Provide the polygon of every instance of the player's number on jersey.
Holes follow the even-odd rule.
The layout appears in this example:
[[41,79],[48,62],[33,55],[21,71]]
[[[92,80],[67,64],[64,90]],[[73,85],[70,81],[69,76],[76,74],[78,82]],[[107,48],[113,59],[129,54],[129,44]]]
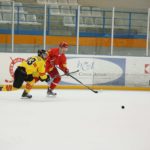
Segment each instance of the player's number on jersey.
[[37,59],[30,57],[32,58],[28,58],[27,61],[28,66],[29,65],[32,65],[36,60]]

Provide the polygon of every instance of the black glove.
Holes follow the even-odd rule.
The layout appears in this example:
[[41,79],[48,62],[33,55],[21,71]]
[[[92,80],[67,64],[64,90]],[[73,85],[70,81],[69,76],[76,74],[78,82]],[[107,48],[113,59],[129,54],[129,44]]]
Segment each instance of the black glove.
[[48,74],[46,79],[42,79],[40,76],[39,78],[41,82],[46,81],[44,82],[49,82],[50,80],[50,78]]
[[47,83],[50,82],[50,76],[48,74],[47,77],[45,80]]

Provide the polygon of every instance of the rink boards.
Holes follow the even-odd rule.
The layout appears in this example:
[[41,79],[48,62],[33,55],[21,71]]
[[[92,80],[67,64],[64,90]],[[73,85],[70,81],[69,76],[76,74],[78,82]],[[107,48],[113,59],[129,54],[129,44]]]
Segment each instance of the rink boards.
[[[75,77],[83,83],[93,88],[98,89],[124,89],[139,90],[137,89],[144,90],[149,90],[150,78],[150,58],[148,57],[132,57],[110,56],[104,56],[82,55],[67,55],[67,64],[70,71],[71,72],[77,70],[79,70],[79,72],[72,74]],[[0,85],[11,84],[12,84],[13,80],[13,75],[16,68],[19,64],[21,62],[31,56],[36,55],[36,53],[1,53],[0,58],[0,65],[1,63],[0,72]],[[66,76],[63,76],[60,84],[57,88],[75,88],[79,89],[80,88],[84,88],[79,83],[70,77]],[[41,82],[38,82],[35,87],[38,88],[43,88],[47,87],[45,83]],[[63,72],[59,71],[61,75]]]

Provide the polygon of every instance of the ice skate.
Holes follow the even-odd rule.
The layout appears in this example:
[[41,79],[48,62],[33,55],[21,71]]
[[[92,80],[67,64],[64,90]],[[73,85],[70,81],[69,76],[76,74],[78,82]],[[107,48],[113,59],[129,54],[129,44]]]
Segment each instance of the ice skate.
[[2,91],[2,88],[4,87],[0,87],[0,91]]
[[22,98],[28,99],[32,98],[32,95],[28,93],[25,91],[24,91],[22,95]]
[[48,88],[47,93],[48,96],[56,96],[58,94],[54,92],[49,88]]

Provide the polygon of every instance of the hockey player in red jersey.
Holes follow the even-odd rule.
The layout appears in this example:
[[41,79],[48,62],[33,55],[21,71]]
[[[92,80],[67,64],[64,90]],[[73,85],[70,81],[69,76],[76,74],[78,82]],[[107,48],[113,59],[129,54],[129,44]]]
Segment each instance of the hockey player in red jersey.
[[52,81],[48,88],[47,93],[49,95],[55,95],[57,94],[53,92],[53,91],[57,85],[61,80],[61,76],[60,76],[56,66],[57,66],[67,75],[69,73],[69,69],[67,67],[66,62],[67,60],[65,54],[68,49],[68,43],[64,42],[62,42],[60,43],[58,48],[52,48],[47,51],[46,67],[46,71],[50,76],[52,80]]

